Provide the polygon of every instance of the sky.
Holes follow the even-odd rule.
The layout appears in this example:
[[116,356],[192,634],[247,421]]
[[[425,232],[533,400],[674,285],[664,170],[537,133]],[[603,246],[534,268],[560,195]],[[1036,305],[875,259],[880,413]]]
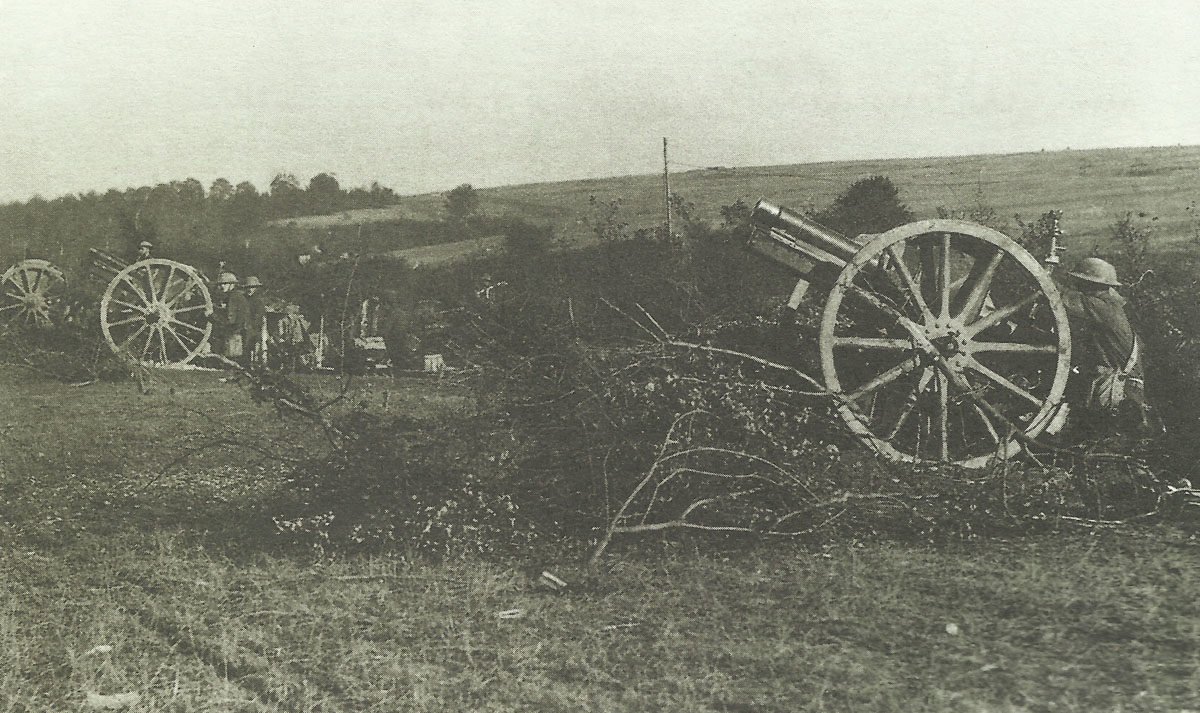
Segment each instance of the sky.
[[247,180],[265,189],[275,174],[292,173],[301,180],[329,171],[347,188],[379,181],[403,194],[441,191],[467,181],[478,187],[661,172],[662,136],[670,139],[672,164],[678,167],[768,165],[832,160],[971,154],[1066,148],[1200,144],[1200,0],[891,0],[645,0],[439,0],[435,2],[330,0],[0,0],[0,202],[143,185],[185,178]]

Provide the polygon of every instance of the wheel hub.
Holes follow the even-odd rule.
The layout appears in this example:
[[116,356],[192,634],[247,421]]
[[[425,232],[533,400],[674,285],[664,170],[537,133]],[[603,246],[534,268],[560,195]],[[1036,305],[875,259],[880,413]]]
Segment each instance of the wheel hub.
[[969,361],[970,339],[962,336],[963,327],[956,319],[934,321],[920,327],[920,331],[933,350],[925,350],[928,364],[933,365],[936,361],[935,357],[940,357],[944,360],[956,371],[961,373]]

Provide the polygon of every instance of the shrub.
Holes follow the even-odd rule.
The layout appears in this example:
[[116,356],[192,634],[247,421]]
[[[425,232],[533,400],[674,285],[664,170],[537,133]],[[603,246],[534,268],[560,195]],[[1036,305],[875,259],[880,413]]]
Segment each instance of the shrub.
[[1149,247],[1154,233],[1153,224],[1157,221],[1157,217],[1151,217],[1148,223],[1142,222],[1148,215],[1139,211],[1136,215],[1132,212],[1127,212],[1118,217],[1111,229],[1112,237],[1118,248],[1125,267],[1134,280],[1148,268],[1147,259]]
[[818,213],[815,217],[820,222],[849,236],[865,233],[880,233],[913,220],[913,214],[899,198],[899,190],[887,177],[877,175],[858,180],[836,197],[831,207]]
[[382,419],[356,411],[335,424],[348,438],[348,442],[329,457],[312,461],[297,469],[287,482],[295,498],[274,517],[280,532],[299,542],[330,549],[372,549],[398,547],[426,555],[447,557],[471,553],[492,553],[526,546],[539,531],[518,508],[509,477],[517,444],[478,420],[442,423],[435,428],[406,419]]

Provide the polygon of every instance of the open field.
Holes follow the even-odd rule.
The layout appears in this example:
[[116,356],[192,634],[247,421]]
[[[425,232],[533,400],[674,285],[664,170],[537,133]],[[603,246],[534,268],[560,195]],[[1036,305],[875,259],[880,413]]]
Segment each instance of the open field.
[[[74,387],[30,380],[25,372],[0,370],[0,462],[3,553],[0,557],[0,711],[80,710],[87,694],[139,693],[137,710],[230,711],[496,710],[903,711],[1193,710],[1200,707],[1200,622],[1193,597],[1200,583],[1200,545],[1185,531],[1161,525],[1118,533],[1083,530],[1020,540],[953,544],[846,542],[830,546],[651,540],[612,553],[602,574],[585,574],[580,545],[547,543],[527,559],[458,560],[436,564],[391,557],[330,557],[288,550],[274,538],[267,515],[286,498],[283,468],[260,451],[291,457],[323,450],[309,426],[281,420],[211,372],[158,374],[145,395],[133,383]],[[427,418],[471,410],[472,398],[451,382],[374,376],[352,382],[346,404]],[[532,575],[549,567],[573,586],[559,595],[538,588]],[[329,379],[307,380],[318,393],[330,397],[338,386]],[[206,449],[214,436],[229,441]]]
[[[1051,208],[1064,210],[1063,226],[1075,254],[1085,254],[1108,239],[1107,231],[1119,212],[1134,211],[1157,217],[1158,247],[1164,250],[1187,239],[1198,227],[1185,208],[1200,197],[1200,147],[1143,148],[1051,151],[1019,154],[837,162],[777,166],[692,170],[672,175],[672,191],[696,204],[699,215],[716,221],[719,208],[741,199],[750,204],[762,197],[793,208],[822,208],[854,181],[872,175],[889,176],[918,218],[934,217],[939,206],[960,210],[977,205],[977,195],[1015,230],[1014,214],[1030,221]],[[536,223],[551,223],[568,242],[586,240],[589,228],[578,221],[588,213],[588,198],[593,195],[605,201],[622,198],[626,219],[635,229],[661,223],[662,175],[646,175],[480,189],[482,211],[493,214],[513,213]],[[411,215],[437,216],[444,198],[439,194],[406,197],[396,209]]]
[[462,258],[481,256],[503,249],[504,241],[503,236],[488,236],[469,240],[416,247],[389,252],[389,256],[406,260],[415,266],[437,266]]

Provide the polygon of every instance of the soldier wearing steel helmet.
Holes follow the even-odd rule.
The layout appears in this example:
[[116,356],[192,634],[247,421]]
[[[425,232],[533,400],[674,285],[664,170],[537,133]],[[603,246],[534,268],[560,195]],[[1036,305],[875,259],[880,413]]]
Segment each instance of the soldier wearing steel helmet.
[[237,290],[238,278],[233,272],[223,271],[218,276],[216,293],[214,297],[214,311],[212,317],[212,334],[213,348],[216,353],[231,359],[238,360],[242,359],[244,352],[242,326],[246,320],[247,307],[244,295]]
[[248,276],[240,285],[240,291],[243,295],[246,309],[241,326],[245,365],[262,359],[261,349],[264,336],[266,309],[263,299],[259,294],[264,285],[261,279],[256,276]]
[[1064,293],[1064,303],[1070,319],[1074,368],[1071,387],[1071,400],[1083,408],[1076,412],[1086,430],[1132,427],[1145,430],[1155,430],[1157,421],[1152,415],[1145,393],[1144,346],[1130,322],[1125,306],[1127,302],[1115,289],[1122,286],[1115,267],[1099,257],[1083,258],[1069,274],[1070,281]]

